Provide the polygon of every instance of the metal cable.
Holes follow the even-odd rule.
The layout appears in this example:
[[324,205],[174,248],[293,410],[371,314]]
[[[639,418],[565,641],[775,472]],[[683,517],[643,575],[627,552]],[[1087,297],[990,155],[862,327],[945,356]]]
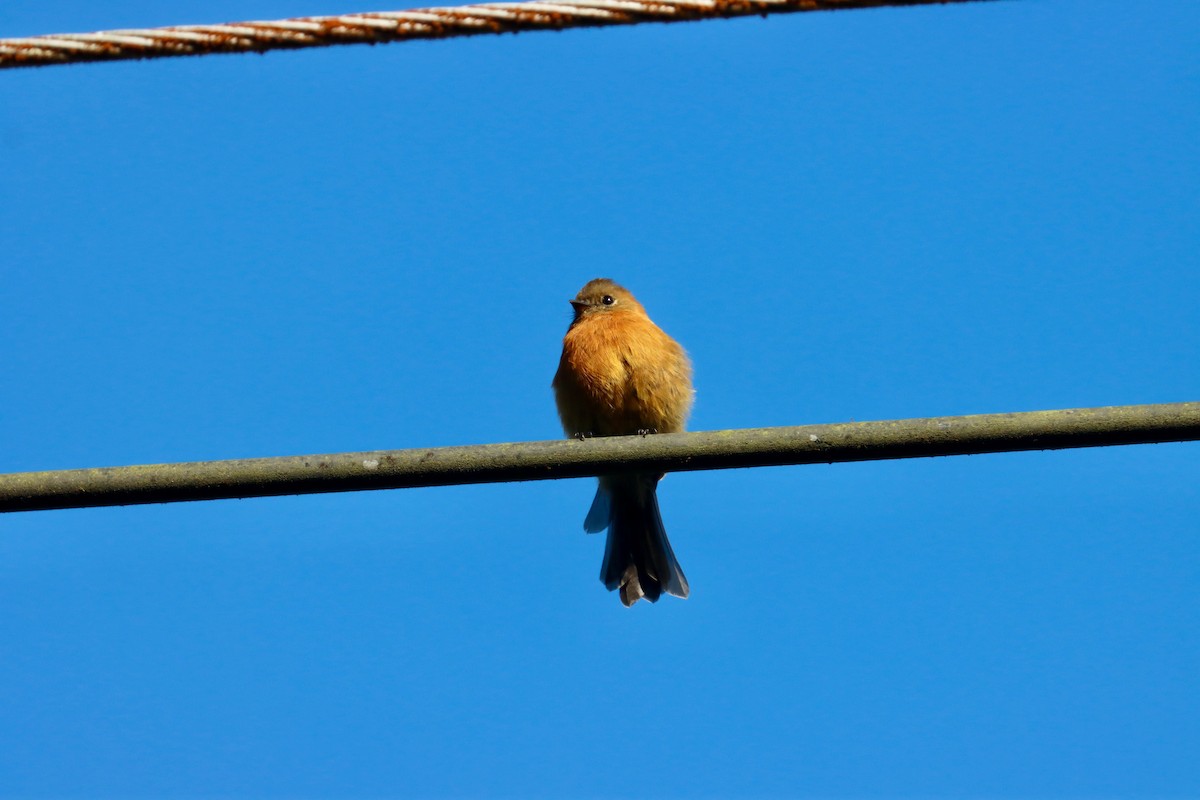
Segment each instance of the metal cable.
[[374,44],[411,40],[539,30],[697,20],[778,13],[973,2],[981,0],[557,0],[553,2],[505,2],[445,7],[207,25],[192,25],[0,39],[0,69],[96,61],[128,60],[223,53],[257,52],[348,44]]
[[1094,408],[706,432],[485,445],[21,473],[0,475],[0,512],[40,510],[428,486],[569,478],[633,471],[675,471],[842,462],[1200,440],[1200,402]]

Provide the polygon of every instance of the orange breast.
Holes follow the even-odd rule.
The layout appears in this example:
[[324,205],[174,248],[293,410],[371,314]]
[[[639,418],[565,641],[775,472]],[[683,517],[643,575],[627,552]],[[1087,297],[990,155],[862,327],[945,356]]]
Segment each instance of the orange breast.
[[553,383],[559,413],[567,435],[588,434],[599,436],[633,434],[643,430],[674,432],[683,431],[692,402],[691,367],[683,348],[646,317],[630,312],[615,311],[574,324],[564,339],[562,357]]

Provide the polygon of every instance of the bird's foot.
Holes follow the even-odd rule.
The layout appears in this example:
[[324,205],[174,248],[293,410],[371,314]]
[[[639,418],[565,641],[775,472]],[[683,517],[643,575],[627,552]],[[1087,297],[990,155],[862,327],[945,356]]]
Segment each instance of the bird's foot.
[[573,434],[572,438],[577,440],[582,441],[588,438],[593,438],[594,434],[591,432],[585,432],[581,431]]
[[646,428],[637,430],[637,434],[643,437],[645,437],[651,434],[657,434],[658,432],[656,428]]

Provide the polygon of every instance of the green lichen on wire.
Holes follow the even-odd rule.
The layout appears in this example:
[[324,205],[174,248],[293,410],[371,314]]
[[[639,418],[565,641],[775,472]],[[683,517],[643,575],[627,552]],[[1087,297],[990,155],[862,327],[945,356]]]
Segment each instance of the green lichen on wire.
[[608,473],[638,471],[682,471],[877,460],[1200,440],[1200,401],[1169,404],[1074,409],[671,434],[414,449],[22,473],[0,475],[0,512],[416,487],[585,477]]

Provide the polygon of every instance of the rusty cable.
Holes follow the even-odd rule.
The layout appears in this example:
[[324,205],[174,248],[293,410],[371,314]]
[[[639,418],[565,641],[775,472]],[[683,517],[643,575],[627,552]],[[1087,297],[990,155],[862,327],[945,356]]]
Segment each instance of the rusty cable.
[[99,61],[130,60],[223,53],[239,53],[352,44],[375,44],[421,39],[658,22],[688,21],[779,13],[974,2],[980,0],[558,0],[554,2],[507,2],[261,21],[113,30],[93,33],[73,33],[0,39],[0,69]]

